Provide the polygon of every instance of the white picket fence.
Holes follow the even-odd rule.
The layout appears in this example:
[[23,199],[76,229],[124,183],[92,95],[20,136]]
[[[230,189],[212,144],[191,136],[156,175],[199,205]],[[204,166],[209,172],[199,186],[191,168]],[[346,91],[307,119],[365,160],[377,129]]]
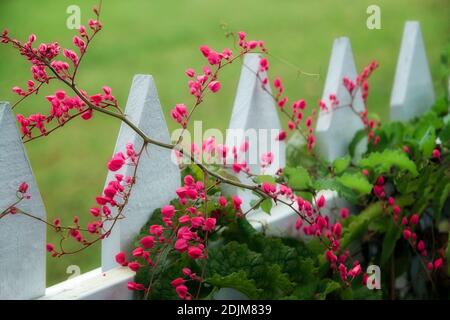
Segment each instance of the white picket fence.
[[[137,182],[125,213],[127,218],[119,221],[108,238],[102,242],[102,258],[101,267],[46,289],[45,243],[46,229],[44,224],[22,215],[8,216],[0,220],[0,299],[131,299],[132,295],[125,284],[133,278],[134,273],[115,264],[114,257],[118,251],[129,249],[134,237],[154,209],[166,204],[175,196],[174,191],[180,184],[180,171],[170,160],[170,152],[151,145],[141,162]],[[406,120],[420,115],[434,103],[434,91],[420,29],[419,22],[407,22],[404,30],[391,99],[391,120]],[[44,206],[16,125],[14,116],[8,103],[0,103],[0,211],[15,201],[15,190],[21,181],[29,183],[32,200],[20,204],[24,210],[42,218],[46,216]],[[258,58],[254,55],[246,55],[244,62],[229,128],[248,128],[281,129],[273,99],[260,88],[255,73],[258,69]],[[136,125],[152,138],[169,142],[169,134],[152,76],[136,75],[133,81],[125,112]],[[330,161],[346,154],[351,138],[362,126],[359,118],[347,108],[338,108],[332,112],[320,114],[316,128],[317,146],[320,154]],[[326,101],[330,93],[335,93],[341,104],[349,104],[349,95],[342,83],[343,76],[355,79],[356,70],[349,39],[344,37],[334,40],[323,96]],[[287,206],[274,206],[271,215],[256,211],[251,217],[252,223],[259,228],[264,228],[268,234],[294,235],[295,214]],[[123,150],[126,142],[134,142],[137,147],[143,142],[130,128],[122,124],[114,151]],[[333,192],[324,191],[329,203],[339,201]],[[359,110],[362,106],[361,96],[354,100],[354,107]],[[284,152],[280,152],[280,164],[284,164]]]

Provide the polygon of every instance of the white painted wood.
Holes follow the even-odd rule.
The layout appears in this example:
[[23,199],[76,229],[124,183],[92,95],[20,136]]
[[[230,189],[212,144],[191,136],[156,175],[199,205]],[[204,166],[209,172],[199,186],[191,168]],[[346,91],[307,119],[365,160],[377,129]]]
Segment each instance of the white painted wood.
[[391,120],[402,121],[406,121],[417,117],[429,109],[435,103],[435,95],[431,76],[419,22],[415,21],[410,21],[405,23],[400,52],[398,59],[390,103],[391,107]]
[[[345,37],[334,39],[333,47],[328,69],[322,100],[330,107],[329,94],[335,94],[339,102],[339,106],[330,111],[320,111],[315,132],[316,138],[316,149],[323,158],[330,162],[339,157],[341,157],[348,153],[348,148],[356,132],[363,128],[363,124],[358,115],[354,113],[350,107],[351,100],[351,96],[343,84],[343,78],[347,77],[353,81],[355,81],[357,74],[356,68],[349,39]],[[358,90],[353,101],[353,107],[356,111],[360,112],[364,110],[364,104],[360,90]]]
[[[274,140],[282,128],[278,115],[274,100],[270,93],[270,84],[264,90],[261,80],[268,76],[265,72],[260,72],[258,78],[259,62],[261,58],[259,54],[245,54],[243,64],[231,118],[227,132],[226,143],[228,147],[238,146],[238,149],[245,140],[249,140],[249,151],[246,160],[249,165],[250,171],[257,174],[261,173],[261,154],[271,151],[274,155],[274,161],[271,166],[264,170],[264,174],[273,174],[280,168],[285,167],[285,143]],[[244,209],[254,197],[248,190],[240,190],[237,192],[243,199]],[[249,180],[243,175],[239,175],[241,181],[249,183]]]
[[[45,276],[46,272],[45,265],[45,247],[46,231],[45,224],[24,215],[17,214],[15,215],[7,215],[0,219],[0,299],[30,299],[35,298],[43,294],[45,289]],[[0,101],[0,213],[17,201],[16,191],[22,182],[28,183],[29,187],[28,193],[33,197],[28,200],[23,200],[17,207],[24,211],[42,219],[46,217],[45,208],[42,200],[17,127],[15,117],[8,103]]]
[[[175,191],[180,185],[180,174],[178,165],[171,161],[171,151],[154,145],[149,145],[142,155],[137,173],[137,179],[127,205],[123,212],[125,218],[118,221],[114,227],[111,235],[102,241],[102,270],[107,271],[117,266],[114,257],[120,251],[129,252],[138,232],[147,221],[154,210],[168,204],[175,196]],[[126,116],[145,133],[154,140],[170,143],[169,134],[165,119],[162,112],[155,85],[152,76],[146,75],[136,75],[133,80],[125,112]],[[124,123],[122,123],[114,152],[125,151],[126,143],[133,143],[137,152],[141,148],[143,141],[135,132]],[[108,174],[106,183],[112,179],[115,173],[121,173],[127,175],[133,175],[134,167],[124,166],[120,171]]]
[[106,272],[102,272],[101,267],[76,277],[57,284],[46,289],[45,295],[39,298],[39,300],[131,300],[133,297],[133,292],[127,289],[127,284],[129,281],[133,281],[134,273],[128,267],[117,267]]

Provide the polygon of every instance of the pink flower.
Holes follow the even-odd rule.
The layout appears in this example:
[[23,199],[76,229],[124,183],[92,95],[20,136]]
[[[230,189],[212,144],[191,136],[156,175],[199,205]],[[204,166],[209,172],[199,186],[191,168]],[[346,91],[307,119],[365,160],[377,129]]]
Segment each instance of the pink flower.
[[137,291],[141,291],[145,290],[145,289],[144,285],[134,282],[128,282],[127,286],[129,290]]
[[276,137],[275,140],[280,141],[284,141],[286,139],[287,135],[286,131],[283,130],[282,129]]
[[278,76],[277,79],[276,77],[273,83],[275,88],[280,89],[282,87],[281,80]]
[[125,163],[125,157],[122,152],[120,152],[113,156],[113,157],[108,163],[108,169],[111,171],[116,171],[122,168],[122,167]]
[[187,69],[185,72],[187,76],[192,78],[193,77],[195,76],[195,71],[192,69]]
[[100,209],[97,207],[93,207],[90,209],[90,213],[95,217],[98,217],[100,213]]
[[421,239],[417,244],[417,248],[420,252],[421,251],[425,250],[425,245],[423,241]]
[[140,266],[141,265],[137,262],[130,262],[128,265],[128,266],[130,269],[131,270],[135,272],[137,272],[139,270]]
[[299,217],[299,219],[298,217],[295,224],[295,228],[296,230],[300,230],[303,224],[303,219]]
[[46,246],[46,251],[48,252],[52,252],[54,251],[54,247],[51,243],[47,243]]
[[326,202],[325,198],[322,194],[319,199],[318,199],[316,203],[318,208],[319,208],[319,209],[324,207]]
[[234,195],[232,199],[234,208],[236,210],[240,210],[241,208],[242,200],[239,196],[235,195]]
[[186,276],[190,276],[192,273],[191,269],[190,269],[186,267],[182,269],[182,273]]
[[413,226],[414,225],[418,224],[419,220],[419,215],[417,214],[413,214],[410,218],[410,222]]
[[405,229],[404,231],[403,229],[403,236],[405,240],[408,240],[411,236],[411,231],[409,229]]
[[187,240],[183,239],[179,239],[175,242],[174,247],[177,251],[184,252],[188,247],[188,245]]
[[219,81],[213,81],[208,84],[208,88],[214,93],[215,93],[220,90],[221,86],[221,85]]
[[337,261],[337,257],[336,256],[332,251],[328,250],[325,252],[325,256],[328,262],[329,261],[331,263],[335,263]]
[[156,236],[161,236],[163,232],[163,227],[160,225],[152,225],[151,227],[150,225],[149,232],[152,234]]
[[432,153],[433,158],[434,158],[439,160],[440,158],[440,150],[438,149],[434,149]]
[[117,263],[123,266],[126,266],[127,265],[126,256],[124,252],[118,252],[120,253],[116,254],[115,259]]
[[153,247],[154,245],[154,237],[152,236],[146,236],[141,239],[140,242],[145,248],[149,249]]
[[132,251],[132,255],[135,257],[139,257],[143,256],[144,252],[143,248],[139,247],[136,248]]
[[184,224],[190,222],[190,219],[189,214],[188,216],[187,214],[182,216],[178,219],[179,223]]
[[185,282],[186,281],[182,278],[180,277],[178,278],[177,278],[172,281],[171,280],[171,285],[176,288],[177,287],[184,284]]
[[272,164],[273,160],[274,160],[274,156],[272,152],[268,152],[263,154],[262,153],[261,160],[261,165],[262,167],[266,167]]
[[201,227],[202,226],[204,222],[204,218],[202,217],[193,217],[192,219],[191,217],[191,222],[192,228],[196,229],[197,228]]
[[349,209],[345,208],[341,208],[340,213],[341,218],[346,219],[349,215]]
[[443,259],[441,258],[439,258],[435,260],[434,263],[434,267],[436,270],[440,268],[441,267],[443,263]]
[[207,218],[205,221],[203,229],[209,232],[214,231],[216,224],[216,219],[214,218]]
[[187,295],[188,291],[188,288],[184,285],[180,285],[176,287],[176,291],[178,295],[181,299],[185,299]]
[[204,45],[201,45],[200,48],[200,50],[204,57],[207,58],[211,51],[211,50],[208,46]]
[[22,182],[19,187],[18,190],[21,193],[26,193],[28,190],[29,186],[26,182]]
[[165,205],[161,210],[161,214],[165,217],[171,219],[173,216],[175,212],[175,210],[174,206],[170,205]]
[[342,229],[342,225],[340,223],[336,223],[333,227],[333,232],[336,237],[339,238],[341,237]]
[[201,257],[202,254],[202,250],[198,247],[192,246],[188,248],[188,252],[187,252],[189,257],[193,259],[197,259],[197,258]]
[[349,276],[353,277],[357,277],[362,271],[360,264],[358,264],[352,268],[348,273]]
[[92,118],[93,113],[91,109],[89,109],[87,110],[81,114],[81,118],[85,120],[88,120]]
[[227,205],[227,201],[225,197],[224,196],[220,196],[218,201],[220,206],[225,207]]
[[189,186],[192,186],[195,182],[194,178],[190,175],[188,175],[184,177],[184,183]]
[[260,71],[267,71],[269,67],[269,63],[267,59],[265,58],[261,58],[259,62],[260,67]]

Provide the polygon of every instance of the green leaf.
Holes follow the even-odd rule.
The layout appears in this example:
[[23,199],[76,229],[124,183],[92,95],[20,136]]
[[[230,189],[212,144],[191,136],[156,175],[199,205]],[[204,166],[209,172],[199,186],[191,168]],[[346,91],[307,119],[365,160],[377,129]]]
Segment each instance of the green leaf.
[[361,194],[370,194],[371,190],[372,190],[372,186],[369,182],[366,177],[360,173],[355,173],[351,174],[347,173],[339,177],[335,178],[344,186],[357,191]]
[[325,288],[325,289],[316,296],[321,300],[324,300],[330,294],[341,289],[341,285],[337,282],[332,280],[328,280],[327,278],[322,285],[323,286],[324,284]]
[[448,113],[448,105],[446,100],[445,97],[440,97],[442,98],[437,99],[435,103],[431,109],[439,115],[446,114]]
[[360,160],[358,164],[362,167],[367,168],[374,170],[377,174],[381,174],[389,172],[394,166],[400,169],[409,171],[414,177],[419,174],[416,166],[414,162],[410,160],[405,152],[398,150],[392,150],[388,149],[381,152],[374,152],[370,154],[365,158]]
[[293,188],[294,189],[306,189],[310,187],[311,187],[311,179],[308,172],[305,168],[301,167],[286,167],[284,170],[285,177],[287,178],[289,186]]
[[338,175],[339,175],[347,169],[350,164],[351,160],[351,158],[348,154],[347,156],[340,158],[335,159],[332,164],[334,172]]
[[428,157],[430,156],[435,146],[436,142],[436,136],[434,127],[430,126],[425,127],[421,125],[416,131],[415,136],[416,138],[419,142],[419,149],[422,153],[423,156]]
[[314,187],[317,191],[324,190],[329,190],[336,191],[340,197],[347,199],[347,200],[352,202],[356,202],[357,198],[357,197],[354,191],[344,185],[336,179],[324,178],[325,179],[320,179],[315,181],[314,183]]
[[439,137],[443,144],[449,144],[450,142],[450,121],[448,122],[447,122],[440,132]]
[[[358,215],[353,215],[346,220],[350,220],[347,226],[344,226],[342,234],[341,245],[342,249],[347,248],[354,240],[361,239],[366,232],[371,222],[381,217],[383,210],[380,202],[376,202],[368,206]],[[412,196],[404,196],[396,199],[396,203],[401,207],[408,206],[415,202],[415,198]],[[390,218],[389,221],[393,221]]]
[[225,276],[222,276],[216,273],[211,277],[206,279],[206,282],[216,287],[221,288],[231,288],[235,289],[239,291],[251,299],[258,299],[263,291],[257,288],[254,280],[247,279],[247,274],[243,271],[237,271],[229,274]]
[[381,255],[380,261],[382,266],[385,266],[392,254],[395,248],[398,239],[400,238],[401,234],[401,230],[392,219],[390,219],[388,229],[384,237]]
[[273,203],[272,204],[272,199],[268,198],[267,198],[261,202],[260,206],[262,210],[266,213],[270,215],[270,213]]
[[450,195],[450,181],[447,179],[445,179],[439,184],[435,194],[434,205],[435,212],[434,213],[434,218],[438,221],[439,221],[445,204]]
[[366,137],[367,137],[367,133],[364,129],[360,129],[362,130],[357,131],[351,142],[349,146],[349,153],[351,157],[354,157],[355,155],[356,149],[360,142]]
[[276,179],[273,176],[269,175],[260,175],[255,178],[255,181],[258,183],[263,183],[265,182],[273,184],[276,183]]
[[248,274],[253,270],[263,268],[264,262],[261,255],[250,250],[246,244],[240,244],[234,241],[232,241],[225,245],[211,248],[210,247],[208,259],[207,270],[211,277],[215,272],[222,276],[225,276],[234,272],[244,271]]
[[348,247],[349,244],[355,240],[360,239],[364,235],[368,228],[369,223],[373,220],[380,216],[382,212],[382,207],[380,201],[369,206],[357,216],[352,216],[352,219],[348,226],[343,228],[343,235],[341,241],[341,247],[344,249]]

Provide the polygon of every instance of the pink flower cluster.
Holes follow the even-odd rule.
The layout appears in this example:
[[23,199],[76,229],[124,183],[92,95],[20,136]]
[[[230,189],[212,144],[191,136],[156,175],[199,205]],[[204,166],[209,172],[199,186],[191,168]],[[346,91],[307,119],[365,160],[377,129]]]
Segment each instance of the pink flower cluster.
[[[216,218],[207,216],[201,210],[203,201],[205,201],[206,193],[205,187],[202,181],[197,181],[190,175],[184,177],[184,184],[176,190],[179,201],[183,207],[177,210],[173,205],[167,205],[161,208],[161,212],[163,224],[150,225],[147,235],[140,239],[139,246],[133,249],[131,260],[127,260],[125,253],[121,252],[116,255],[116,260],[119,265],[126,266],[136,273],[142,266],[150,266],[156,268],[159,256],[165,248],[169,248],[182,254],[186,254],[189,258],[194,260],[207,258],[206,243],[206,234],[216,231]],[[203,280],[186,267],[182,271],[183,275],[189,279],[179,278],[172,281],[173,286],[181,299],[190,299],[187,286],[185,286],[185,281],[199,281]],[[147,290],[144,285],[133,282],[128,285],[129,290],[136,290],[143,291]],[[236,196],[233,199],[234,208],[238,211],[242,202],[240,198]],[[218,201],[217,206],[222,207],[227,206],[227,200],[222,196]]]
[[[74,36],[73,43],[80,52],[81,56],[79,56],[72,50],[66,48],[62,50],[60,46],[57,42],[47,43],[42,43],[33,48],[37,39],[36,35],[32,34],[28,37],[27,41],[23,43],[15,39],[10,38],[7,30],[4,30],[0,37],[1,43],[10,44],[23,56],[31,63],[31,73],[35,81],[29,80],[27,84],[27,89],[25,90],[17,86],[12,87],[12,91],[20,96],[25,97],[38,91],[42,84],[48,84],[50,80],[59,78],[64,81],[69,78],[73,82],[79,62],[86,51],[88,44],[92,38],[101,28],[101,23],[97,20],[89,20],[89,27],[92,32],[90,36],[83,25],[79,29],[79,35]],[[76,110],[78,115],[86,120],[92,117],[92,110],[86,107],[86,104],[80,96],[70,97],[62,90],[58,90],[54,95],[45,97],[51,104],[51,108],[48,115],[39,114],[33,114],[27,117],[20,114],[17,115],[17,119],[22,129],[23,135],[32,138],[32,130],[35,128],[39,130],[41,135],[47,134],[46,124],[55,119],[58,127],[62,125],[73,116],[68,113],[72,110]],[[107,87],[103,87],[103,94],[97,94],[89,96],[82,90],[80,90],[81,94],[88,100],[95,105],[101,107],[113,106],[117,108],[117,103],[115,99],[111,94],[111,89]],[[70,66],[68,62],[64,61],[56,60],[61,51],[66,59],[73,64],[74,70],[72,74],[69,71]],[[55,76],[49,76],[52,72]],[[39,83],[37,86],[35,80]]]
[[[33,136],[33,129],[38,129],[41,135],[47,135],[47,130],[46,125],[54,121],[56,122],[56,127],[60,126],[73,117],[77,115],[81,115],[81,119],[88,120],[92,117],[92,111],[81,98],[77,95],[73,97],[68,96],[64,90],[57,90],[54,95],[45,96],[50,105],[49,115],[45,115],[38,113],[26,117],[21,114],[17,114],[16,118],[21,128],[22,134],[31,139]],[[103,93],[93,95],[89,97],[86,92],[82,91],[83,96],[96,106],[104,108],[116,103],[115,97],[111,95],[111,88],[104,86],[103,89]],[[15,86],[14,90],[19,94],[23,95],[23,92],[19,92],[20,88],[18,90]],[[74,110],[74,114],[69,113]]]
[[[424,241],[419,239],[417,234],[414,230],[420,221],[420,216],[417,212],[408,217],[405,215],[401,218],[402,211],[401,207],[396,202],[392,196],[385,200],[386,198],[384,184],[385,186],[385,180],[383,176],[379,176],[373,190],[374,194],[384,202],[385,209],[390,211],[393,219],[402,232],[403,239],[407,241],[413,249],[416,249],[422,257],[427,257],[428,253]],[[427,263],[427,267],[430,271],[434,269],[437,270],[443,265],[443,259],[439,257],[433,261],[435,262],[430,261]]]
[[374,129],[378,123],[376,121],[368,119],[368,115],[367,108],[366,104],[369,91],[368,79],[376,68],[378,68],[378,62],[374,60],[375,61],[370,62],[368,66],[364,67],[363,71],[356,77],[355,82],[347,77],[343,77],[343,84],[352,97],[353,98],[360,87],[362,96],[364,103],[364,109],[362,112],[358,112],[364,125],[368,131],[368,136],[369,142],[373,142],[375,145],[379,143],[381,137],[377,136],[374,136]]
[[[282,113],[288,117],[287,127],[290,131],[295,130],[300,131],[307,141],[307,147],[310,152],[314,148],[315,140],[314,131],[312,127],[313,122],[313,118],[315,115],[315,110],[313,110],[312,115],[305,119],[306,132],[303,131],[300,125],[302,120],[304,119],[304,111],[306,107],[306,102],[302,99],[297,100],[292,103],[290,110],[285,110],[289,100],[287,96],[283,95],[285,90],[282,81],[280,77],[276,77],[273,82],[273,86],[275,90],[275,94],[272,95]],[[266,58],[260,58],[260,67],[259,72],[266,72],[269,68],[269,64]],[[283,129],[275,139],[281,142],[287,138],[287,133]],[[262,87],[265,88],[268,83],[268,77],[261,78]]]
[[[119,218],[121,211],[130,195],[131,188],[135,181],[135,176],[125,176],[121,174],[115,174],[113,179],[108,182],[101,195],[96,197],[97,206],[91,208],[89,213],[93,216],[94,220],[88,223],[86,228],[81,228],[78,217],[76,215],[73,220],[73,226],[66,228],[69,236],[86,247],[94,243],[96,240],[90,241],[87,237],[88,234],[97,235],[97,240],[109,236],[110,230],[105,230],[104,225],[104,220],[113,220]],[[136,154],[133,144],[127,144],[126,149],[126,156],[121,152],[117,153],[108,163],[108,169],[113,172],[118,170],[125,165],[136,166],[140,154]],[[54,245],[49,243],[46,248],[54,257],[68,253],[62,250],[62,246],[60,252],[56,250]],[[58,232],[62,231],[60,218],[56,218],[50,225]],[[113,208],[117,209],[117,215],[112,214]],[[85,231],[86,235],[82,235]]]
[[[225,48],[220,52],[216,51],[205,45],[200,46],[199,50],[208,63],[208,65],[203,67],[201,73],[197,74],[194,69],[188,68],[184,73],[190,78],[188,82],[189,93],[196,98],[196,106],[202,102],[206,89],[213,93],[218,92],[221,88],[221,83],[218,79],[219,72],[224,66],[233,62],[236,58],[256,49],[260,48],[262,52],[266,52],[263,42],[254,40],[248,41],[247,42],[245,32],[238,32],[238,38],[239,36],[238,44],[240,51],[237,57],[233,57],[233,53],[230,49]],[[189,119],[188,118],[188,108],[183,104],[177,104],[171,111],[171,117],[185,128]],[[210,69],[214,66],[214,70]]]

